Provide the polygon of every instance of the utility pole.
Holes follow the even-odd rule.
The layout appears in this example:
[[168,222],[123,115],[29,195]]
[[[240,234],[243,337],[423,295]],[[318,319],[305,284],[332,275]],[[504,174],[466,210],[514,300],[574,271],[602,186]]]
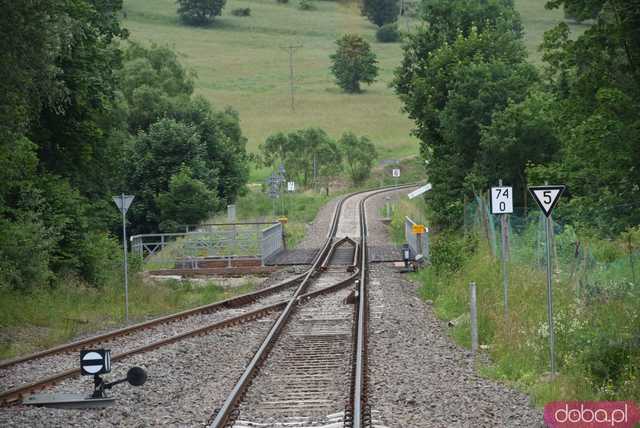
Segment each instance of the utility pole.
[[289,86],[291,105],[291,111],[295,112],[294,91],[294,76],[293,55],[295,50],[304,47],[301,45],[289,45],[281,48],[288,50],[289,54]]

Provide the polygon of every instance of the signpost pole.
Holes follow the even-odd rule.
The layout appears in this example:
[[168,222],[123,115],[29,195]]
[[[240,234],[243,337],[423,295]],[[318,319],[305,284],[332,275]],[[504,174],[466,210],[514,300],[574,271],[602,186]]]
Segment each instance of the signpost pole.
[[551,214],[565,188],[565,185],[548,185],[546,182],[544,186],[530,186],[529,190],[535,201],[542,211],[546,218],[545,223],[545,238],[546,243],[545,248],[547,275],[547,302],[549,343],[551,375],[554,379],[556,375],[555,342],[555,337],[553,311],[552,266],[552,255],[551,251],[553,227],[553,223]]
[[[124,261],[124,273],[125,295],[125,320],[128,325],[129,320],[128,301],[128,262],[127,245],[126,222],[126,210],[122,210],[123,232],[123,239]],[[122,192],[121,197],[122,203],[124,206],[125,196]]]
[[552,221],[551,216],[546,216],[546,245],[545,247],[546,251],[547,273],[547,301],[548,319],[549,339],[550,355],[551,375],[553,379],[556,374],[555,347],[554,318],[553,320],[553,302],[552,279],[551,254],[550,248],[551,242],[551,235]]
[[[505,213],[500,215],[501,229],[501,257],[502,261],[503,283],[504,305],[504,315],[505,321],[508,321],[509,316],[508,305],[508,275],[507,256],[508,238],[507,215],[509,215]],[[500,178],[499,182],[499,186],[502,187],[504,182]]]

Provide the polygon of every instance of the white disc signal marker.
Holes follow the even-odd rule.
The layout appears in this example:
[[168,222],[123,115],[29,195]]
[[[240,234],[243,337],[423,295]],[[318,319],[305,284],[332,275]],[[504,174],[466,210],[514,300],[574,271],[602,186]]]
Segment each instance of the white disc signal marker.
[[83,364],[82,368],[88,373],[94,374],[99,372],[104,367],[104,361],[102,355],[96,352],[89,352],[84,355],[82,360],[87,362],[91,361],[92,365],[85,365]]
[[547,217],[549,217],[565,188],[565,185],[551,185],[547,186],[535,186],[529,187],[529,190],[538,205],[545,215]]

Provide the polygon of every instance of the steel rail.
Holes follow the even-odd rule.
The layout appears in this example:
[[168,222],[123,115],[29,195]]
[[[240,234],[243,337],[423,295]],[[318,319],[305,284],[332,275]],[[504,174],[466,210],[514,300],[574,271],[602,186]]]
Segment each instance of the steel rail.
[[67,352],[79,349],[84,346],[105,342],[115,338],[128,335],[134,332],[147,329],[157,325],[164,324],[184,319],[194,315],[210,313],[223,309],[232,308],[237,308],[254,303],[255,301],[293,285],[304,278],[308,274],[311,268],[303,273],[264,289],[234,297],[218,302],[201,306],[147,321],[98,335],[61,345],[31,354],[13,359],[0,363],[0,370],[21,363],[45,357],[46,356]]
[[386,188],[370,193],[359,202],[360,224],[360,263],[358,291],[358,312],[355,353],[355,365],[352,396],[350,401],[352,406],[352,428],[363,428],[367,414],[367,340],[368,318],[368,289],[367,285],[368,279],[368,256],[366,212],[366,203],[368,199],[378,194],[410,187],[415,187],[415,184],[396,186],[390,189]]
[[[329,232],[322,249],[315,256],[309,273],[300,285],[277,320],[274,324],[259,348],[256,352],[220,409],[217,412],[210,426],[217,428],[221,428],[225,426],[236,406],[239,402],[255,372],[262,361],[267,358],[269,352],[289,318],[302,293],[306,287],[308,280],[312,275],[321,265],[323,259],[327,257],[328,251],[333,248],[332,241],[336,233],[339,217],[344,201],[355,194],[352,194],[341,199],[335,208]],[[357,273],[348,278],[353,279]]]
[[[361,245],[366,241],[366,222],[363,227],[363,211],[364,201],[370,197],[383,192],[416,185],[405,185],[383,188],[367,196],[360,202],[361,222],[361,243],[354,248],[354,258],[361,254],[362,269],[357,269],[353,275],[332,285],[310,293],[302,294],[307,287],[309,279],[317,273],[317,266],[337,247],[331,244],[336,232],[342,205],[347,198],[371,191],[367,190],[349,195],[341,199],[334,212],[330,231],[323,247],[314,257],[312,267],[300,275],[260,291],[234,297],[221,302],[203,306],[131,326],[108,333],[74,342],[3,363],[0,368],[7,367],[24,361],[70,350],[80,346],[107,340],[159,324],[185,318],[196,313],[203,313],[218,309],[241,306],[254,302],[256,298],[263,297],[302,279],[302,283],[289,301],[282,301],[253,311],[217,322],[113,356],[111,360],[116,361],[141,353],[146,352],[192,337],[205,334],[214,330],[260,318],[284,307],[285,309],[272,328],[268,337],[274,337],[272,333],[279,334],[286,321],[285,313],[290,313],[294,305],[301,301],[334,291],[351,283],[360,274],[360,291],[359,314],[366,306],[362,304],[364,278],[366,279],[366,246]],[[10,404],[18,401],[27,394],[40,390],[68,378],[76,376],[80,373],[80,369],[71,369],[48,377],[39,381],[25,385],[0,393],[0,404]],[[359,333],[365,330],[359,326],[364,317],[359,315],[359,324],[358,343],[362,343]],[[357,404],[362,400],[354,400],[354,407],[361,407]],[[356,384],[365,384],[356,378]],[[256,354],[265,352],[262,347]],[[364,370],[356,370],[356,375]],[[252,363],[257,359],[255,355]]]
[[[205,334],[215,330],[255,320],[261,318],[281,309],[287,305],[288,301],[283,299],[283,301],[243,314],[220,321],[216,322],[164,339],[112,356],[112,361],[118,361],[137,354],[148,352],[173,343],[193,337]],[[0,393],[0,401],[3,405],[11,404],[20,400],[26,395],[36,392],[61,381],[76,376],[80,374],[80,369],[71,369],[47,377],[38,381],[8,390]],[[337,283],[309,293],[304,294],[299,297],[299,301],[308,300],[315,297],[332,292],[343,287],[353,281],[357,275],[357,273]]]
[[[350,198],[373,190],[366,190],[350,194],[341,199],[334,211],[330,229],[323,247],[316,255],[312,263],[312,267],[309,274],[302,282],[287,306],[273,326],[225,401],[222,406],[215,414],[209,426],[215,428],[221,428],[227,426],[232,414],[242,398],[251,380],[254,376],[259,366],[268,356],[270,350],[286,324],[295,307],[301,299],[300,293],[307,287],[308,280],[312,275],[321,270],[323,265],[327,263],[330,257],[330,252],[337,247],[333,240],[337,232],[337,228],[342,207],[345,201]],[[341,285],[349,283],[365,271],[367,253],[361,235],[361,243],[355,247],[355,254],[361,254],[361,263],[365,263],[360,269],[354,269],[355,273],[346,280],[341,281]],[[364,373],[362,353],[360,351],[360,368],[356,370],[356,377],[360,372],[360,377],[355,379],[361,385],[355,388],[355,391],[362,391],[364,382],[362,373]],[[379,189],[365,198],[387,191],[415,186],[414,184],[399,186],[389,186]],[[360,416],[361,399],[353,402]],[[363,217],[360,215],[360,229],[366,233],[366,224],[363,230]],[[365,328],[360,326],[358,334],[358,343],[363,346],[359,336]],[[364,311],[365,305],[359,304],[359,311]],[[365,317],[359,315],[359,323],[364,322]],[[362,392],[358,392],[358,397],[362,397]],[[362,280],[360,286],[364,290]]]

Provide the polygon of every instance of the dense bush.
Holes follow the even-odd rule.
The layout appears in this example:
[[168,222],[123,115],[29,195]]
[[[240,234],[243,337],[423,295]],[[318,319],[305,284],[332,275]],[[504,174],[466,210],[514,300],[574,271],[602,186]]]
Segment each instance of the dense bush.
[[178,7],[177,11],[180,17],[185,23],[195,25],[204,25],[210,23],[215,17],[220,15],[224,6],[225,6],[226,0],[177,0]]
[[247,8],[237,8],[232,10],[232,15],[240,17],[247,17],[251,15],[251,10],[248,6]]
[[283,4],[288,4],[289,2],[289,0],[277,0],[278,3]]
[[376,38],[379,42],[386,43],[390,43],[397,42],[401,39],[401,34],[398,28],[397,23],[388,23],[379,28],[376,32]]
[[380,27],[386,24],[391,23],[396,21],[400,12],[399,1],[397,0],[363,0],[361,3],[361,13],[368,18],[370,22]]

